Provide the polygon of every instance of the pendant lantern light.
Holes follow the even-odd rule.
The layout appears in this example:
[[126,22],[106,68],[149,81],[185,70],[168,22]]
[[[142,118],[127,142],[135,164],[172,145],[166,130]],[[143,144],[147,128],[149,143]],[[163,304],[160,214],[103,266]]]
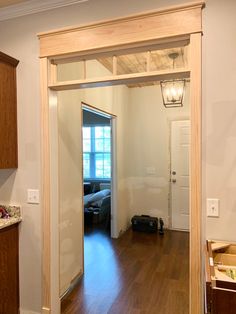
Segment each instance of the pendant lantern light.
[[[183,102],[185,86],[185,80],[177,79],[173,80],[169,80],[161,81],[160,83],[163,101],[163,103],[166,108],[181,107],[183,106]],[[180,55],[177,53],[172,53],[168,55],[173,61],[173,69],[175,66],[175,59]]]

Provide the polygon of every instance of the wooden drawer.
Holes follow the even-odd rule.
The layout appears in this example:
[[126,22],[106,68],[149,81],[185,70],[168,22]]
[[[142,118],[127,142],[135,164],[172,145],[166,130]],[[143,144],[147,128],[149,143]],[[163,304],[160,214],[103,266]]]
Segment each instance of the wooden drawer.
[[217,314],[236,314],[236,276],[234,279],[230,277],[230,272],[233,276],[234,271],[236,275],[236,245],[236,244],[221,242],[207,241],[206,252],[206,313]]
[[0,314],[19,314],[19,280],[18,249],[18,223],[5,228],[0,229],[0,296],[1,294],[0,303]]

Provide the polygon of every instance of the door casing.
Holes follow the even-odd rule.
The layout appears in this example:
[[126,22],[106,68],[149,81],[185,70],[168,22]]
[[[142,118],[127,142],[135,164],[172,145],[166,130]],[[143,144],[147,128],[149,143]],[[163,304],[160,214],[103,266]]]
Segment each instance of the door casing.
[[[65,61],[70,62],[79,57],[91,57],[95,55],[111,52],[115,53],[125,49],[138,49],[143,46],[147,47],[154,44],[164,48],[185,40],[189,41],[189,67],[182,75],[190,74],[191,132],[190,165],[190,206],[191,210],[190,221],[190,314],[198,314],[203,313],[203,286],[202,263],[203,249],[201,235],[202,218],[201,209],[201,91],[201,44],[202,30],[201,21],[204,2],[176,6],[160,10],[142,13],[131,16],[75,27],[68,28],[39,34],[40,44],[41,101],[41,135],[42,165],[41,171],[42,185],[43,232],[42,275],[42,313],[58,313],[60,300],[58,294],[58,233],[56,221],[54,215],[58,205],[58,189],[53,157],[54,149],[51,139],[56,133],[55,129],[56,124],[51,114],[57,104],[57,90],[75,89],[96,84],[122,84],[134,79],[138,80],[139,76],[153,78],[151,72],[134,76],[130,75],[123,77],[115,75],[102,80],[87,80],[76,82],[57,82],[56,75],[57,63]],[[155,73],[155,77],[159,79],[166,77],[167,73]],[[167,74],[175,76],[180,74],[173,71]]]

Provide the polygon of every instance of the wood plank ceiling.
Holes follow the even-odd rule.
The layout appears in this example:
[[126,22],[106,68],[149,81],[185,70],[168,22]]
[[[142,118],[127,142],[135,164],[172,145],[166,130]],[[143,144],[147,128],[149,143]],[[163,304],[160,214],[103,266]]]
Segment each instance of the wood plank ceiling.
[[[174,63],[174,68],[177,69],[187,68],[188,64],[188,50],[187,52],[188,46],[183,47],[151,51],[150,54],[150,71],[158,71],[172,69],[173,67],[173,60],[169,56],[169,54],[174,53],[178,53],[178,57],[176,59]],[[140,53],[121,55],[117,56],[117,75],[146,72],[147,66],[147,52],[142,52]],[[96,59],[107,69],[112,73],[113,66],[113,62],[112,57],[105,57]],[[145,82],[137,84],[130,84],[126,86],[130,87],[138,87],[155,85],[160,83],[156,81],[151,82]]]

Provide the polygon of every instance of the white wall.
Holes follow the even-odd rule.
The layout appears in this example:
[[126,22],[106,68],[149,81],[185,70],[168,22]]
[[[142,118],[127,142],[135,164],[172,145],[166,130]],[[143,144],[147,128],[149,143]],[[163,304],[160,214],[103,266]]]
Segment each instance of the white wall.
[[189,85],[186,86],[186,92],[184,100],[184,106],[177,108],[164,108],[159,84],[154,86],[130,88],[130,100],[126,120],[127,126],[126,149],[125,154],[126,166],[125,171],[128,194],[129,213],[130,218],[135,214],[146,214],[163,218],[166,227],[169,227],[169,200],[170,146],[170,124],[172,120],[184,120],[189,119]]
[[82,122],[81,117],[80,95],[79,91],[71,91],[68,98],[68,92],[60,92],[58,95],[58,138],[59,180],[59,231],[60,259],[60,296],[62,296],[69,287],[71,282],[82,273],[83,269],[83,210],[82,206],[83,192],[82,158],[81,127]]
[[[128,105],[129,95],[129,89],[125,86],[116,86],[114,87],[93,88],[74,91],[66,91],[58,93],[58,113],[59,147],[59,208],[60,220],[59,224],[60,236],[60,295],[63,295],[65,291],[69,288],[71,281],[82,271],[83,259],[82,235],[83,225],[82,182],[82,168],[81,137],[82,123],[81,119],[82,113],[82,102],[116,116],[117,152],[117,189],[116,193],[117,197],[117,236],[121,230],[126,230],[128,223],[128,212],[126,198],[127,191],[122,183],[125,182],[124,160],[124,147],[125,129],[124,124],[125,116],[125,112]],[[72,76],[76,77],[80,64],[68,64],[60,67],[58,73],[59,79],[63,80]],[[95,75],[110,75],[107,70],[98,62],[94,60],[87,63],[87,73]]]
[[235,225],[236,217],[236,109],[236,95],[235,91],[236,81],[236,61],[235,57],[236,51],[236,25],[235,21],[236,11],[236,1],[232,0],[224,1],[207,1],[207,6],[205,11],[203,25],[204,29],[203,46],[203,207],[205,210],[206,202],[206,198],[220,198],[220,218],[206,218],[206,237],[208,238],[229,240],[236,241]]
[[[40,188],[40,98],[39,75],[39,48],[36,33],[66,26],[126,15],[146,10],[155,9],[181,3],[192,2],[192,0],[123,0],[117,1],[101,0],[91,1],[80,4],[3,22],[0,22],[0,35],[1,51],[8,53],[21,61],[18,67],[18,127],[19,149],[19,167],[17,171],[0,170],[0,201],[6,203],[17,203],[22,205],[24,217],[20,232],[20,290],[21,308],[40,312],[41,300],[41,205],[27,205],[26,200],[26,188]],[[235,240],[234,228],[236,215],[235,170],[235,147],[236,103],[234,89],[236,79],[235,62],[235,49],[236,25],[234,21],[236,9],[236,4],[234,0],[207,0],[207,5],[204,10],[203,35],[203,108],[202,112],[203,122],[203,135],[202,139],[203,147],[203,206],[205,210],[205,197],[216,197],[221,199],[221,219],[202,219],[206,224],[207,236],[231,240]]]

